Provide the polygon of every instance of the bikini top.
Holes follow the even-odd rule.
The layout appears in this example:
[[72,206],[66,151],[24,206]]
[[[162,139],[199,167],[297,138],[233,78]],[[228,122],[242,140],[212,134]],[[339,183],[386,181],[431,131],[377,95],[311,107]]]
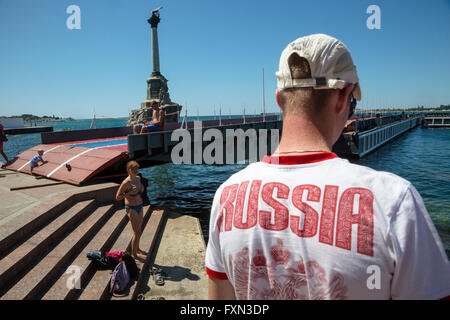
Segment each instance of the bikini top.
[[[140,194],[140,192],[137,192],[133,194],[129,194],[129,196],[135,196]],[[131,189],[133,188],[133,184],[132,186],[131,181],[128,181],[129,184]]]

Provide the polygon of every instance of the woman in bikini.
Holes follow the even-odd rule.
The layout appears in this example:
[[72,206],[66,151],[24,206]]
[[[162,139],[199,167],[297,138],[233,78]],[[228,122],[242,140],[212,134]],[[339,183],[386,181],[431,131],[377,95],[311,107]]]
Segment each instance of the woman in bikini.
[[140,193],[145,190],[138,175],[139,165],[136,161],[129,161],[126,167],[128,176],[121,184],[117,192],[116,197],[117,200],[125,199],[125,208],[132,225],[133,231],[133,235],[131,245],[131,257],[141,259],[137,255],[138,253],[143,254],[147,254],[139,248],[140,238],[142,233],[143,209],[143,201]]
[[[6,166],[6,165],[9,161],[6,155],[3,150],[3,146],[4,138],[6,138],[6,136],[4,134],[4,128],[2,124],[0,124],[0,153],[5,160],[7,162],[2,166]],[[7,141],[6,139],[5,143]]]

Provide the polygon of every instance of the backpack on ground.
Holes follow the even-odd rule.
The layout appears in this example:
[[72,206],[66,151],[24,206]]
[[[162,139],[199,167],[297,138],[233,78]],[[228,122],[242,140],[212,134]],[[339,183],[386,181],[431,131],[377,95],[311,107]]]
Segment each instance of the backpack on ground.
[[123,293],[123,292],[127,287],[130,281],[130,276],[127,270],[126,266],[125,261],[121,261],[116,267],[113,272],[110,281],[110,294],[119,293]]
[[117,251],[113,252],[106,252],[105,254],[113,258],[117,261],[116,264],[122,261],[125,261],[126,267],[131,279],[134,279],[139,274],[139,270],[134,259],[128,252],[124,251]]
[[128,252],[125,252],[122,256],[121,258],[125,263],[131,279],[133,279],[138,276],[139,272],[139,270],[134,259],[132,257]]

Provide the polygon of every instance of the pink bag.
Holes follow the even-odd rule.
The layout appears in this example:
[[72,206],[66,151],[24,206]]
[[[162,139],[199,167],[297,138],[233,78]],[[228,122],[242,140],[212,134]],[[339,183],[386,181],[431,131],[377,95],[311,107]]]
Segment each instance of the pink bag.
[[126,251],[117,251],[113,252],[106,252],[104,253],[108,256],[114,257],[112,258],[118,259],[119,263],[122,259],[122,257],[125,252]]

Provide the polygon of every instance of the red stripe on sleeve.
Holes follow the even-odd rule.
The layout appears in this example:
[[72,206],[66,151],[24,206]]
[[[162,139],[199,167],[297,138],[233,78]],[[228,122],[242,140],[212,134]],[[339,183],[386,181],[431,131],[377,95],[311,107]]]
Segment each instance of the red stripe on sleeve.
[[228,280],[226,273],[218,272],[212,270],[206,267],[206,273],[211,277],[220,280]]

